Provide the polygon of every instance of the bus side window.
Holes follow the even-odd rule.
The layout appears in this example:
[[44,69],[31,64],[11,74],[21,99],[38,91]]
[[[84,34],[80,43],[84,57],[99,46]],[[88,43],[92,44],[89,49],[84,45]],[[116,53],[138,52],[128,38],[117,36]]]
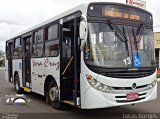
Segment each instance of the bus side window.
[[16,38],[14,42],[14,46],[13,55],[14,58],[21,58],[21,53],[22,55],[21,50],[21,39],[20,38]]
[[69,36],[64,36],[63,43],[63,49],[66,49],[66,52],[63,52],[63,57],[67,58],[67,59],[71,57],[71,37]]
[[8,46],[8,42],[6,42],[6,58],[8,61],[8,57],[9,53],[8,55],[9,51]]
[[47,36],[45,42],[45,52],[44,53],[46,57],[50,56],[54,56],[54,57],[58,56],[59,52],[59,47],[58,32],[58,24],[54,24],[54,25],[49,26],[46,31],[47,32],[46,35]]
[[32,57],[42,57],[43,53],[43,29],[41,29],[39,30],[34,33],[34,37],[32,49]]

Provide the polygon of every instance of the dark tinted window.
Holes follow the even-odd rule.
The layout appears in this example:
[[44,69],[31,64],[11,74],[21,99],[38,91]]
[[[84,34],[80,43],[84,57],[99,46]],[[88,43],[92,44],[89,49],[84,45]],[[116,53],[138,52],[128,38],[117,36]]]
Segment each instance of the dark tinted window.
[[39,43],[37,44],[33,44],[32,49],[32,57],[42,57],[43,53],[43,43]]
[[47,40],[51,40],[59,38],[58,37],[58,24],[57,24],[50,26],[48,29],[48,36],[47,34],[48,38]]
[[18,39],[15,39],[15,48],[21,47],[21,42],[20,38],[16,38]]
[[43,43],[39,43],[39,45],[38,43],[36,49],[37,53],[37,57],[42,57],[43,53]]
[[39,30],[38,31],[34,33],[34,39],[32,47],[32,57],[42,57],[43,53],[43,47],[44,45],[43,40],[44,42],[43,37],[43,29]]
[[9,55],[9,47],[7,41],[6,43],[6,59],[8,59]]
[[14,45],[14,50],[13,57],[16,58],[21,58],[22,51],[21,46],[21,40],[22,39],[18,38],[16,40],[15,38]]
[[47,28],[47,32],[46,37],[47,35],[45,42],[45,50],[44,55],[47,56],[58,56],[59,52],[59,47],[58,32],[58,24],[53,24],[55,25],[51,25],[51,26]]
[[33,44],[32,49],[32,57],[42,57],[43,53],[43,43],[39,43],[37,44]]
[[7,42],[6,45],[6,58],[9,59],[7,58],[12,58],[13,56],[13,49],[14,47],[13,42]]
[[39,31],[35,32],[34,37],[34,41],[38,43],[43,42],[43,29],[40,29],[42,30],[37,30]]
[[58,56],[59,52],[59,40],[50,40],[52,41],[45,42],[45,56]]
[[34,43],[32,46],[32,57],[36,57],[37,56],[36,45]]

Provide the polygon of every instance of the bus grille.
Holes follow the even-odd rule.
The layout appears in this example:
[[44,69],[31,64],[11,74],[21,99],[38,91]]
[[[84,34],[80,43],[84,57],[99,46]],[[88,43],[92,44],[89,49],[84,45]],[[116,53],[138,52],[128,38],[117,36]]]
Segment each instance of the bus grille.
[[140,71],[116,71],[103,73],[100,74],[108,77],[119,78],[142,78],[143,77],[152,75],[155,71],[156,70],[150,70],[142,71],[138,70]]
[[[112,87],[113,89],[118,90],[133,90],[132,87]],[[148,84],[146,85],[137,86],[136,89],[139,89],[144,88],[148,86]]]
[[139,101],[145,99],[145,97],[141,98],[140,98],[133,100],[116,100],[117,103],[123,103],[132,102]]
[[[134,99],[134,100],[128,100],[126,99],[127,98],[127,96],[115,96],[116,99],[120,99],[123,98],[122,100],[116,100],[117,103],[127,103],[127,102],[135,102],[135,101],[139,101],[145,99],[145,96],[147,93],[142,93],[142,94],[139,94],[139,96],[141,96],[141,97],[139,97],[140,98]],[[143,97],[142,96],[143,96]],[[125,98],[125,99],[124,99]]]

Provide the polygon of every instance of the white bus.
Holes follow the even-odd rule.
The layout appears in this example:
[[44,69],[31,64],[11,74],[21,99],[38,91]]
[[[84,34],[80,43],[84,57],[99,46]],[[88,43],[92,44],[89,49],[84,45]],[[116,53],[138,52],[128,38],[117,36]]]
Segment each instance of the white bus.
[[152,14],[148,11],[125,4],[105,2],[91,2],[80,5],[46,21],[17,35],[6,41],[6,70],[5,75],[7,80],[15,85],[15,89],[17,93],[21,93],[24,91],[37,93],[46,97],[46,102],[50,104],[53,108],[61,109],[64,102],[83,109],[105,108],[129,104],[133,104],[156,99],[157,97],[156,67],[154,54],[153,27],[153,23]]

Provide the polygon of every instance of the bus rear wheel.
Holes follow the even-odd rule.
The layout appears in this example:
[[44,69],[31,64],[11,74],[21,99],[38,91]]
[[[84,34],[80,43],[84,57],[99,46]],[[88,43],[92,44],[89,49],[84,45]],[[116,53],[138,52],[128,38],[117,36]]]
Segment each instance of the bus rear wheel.
[[15,80],[14,85],[16,93],[20,94],[21,92],[22,94],[22,88],[20,86],[19,76],[20,75],[16,74],[15,73],[14,82]]
[[56,109],[60,109],[58,110],[62,109],[62,103],[60,102],[59,95],[59,90],[57,85],[55,81],[51,81],[48,87],[48,92],[47,97],[48,95],[50,105],[54,108]]

